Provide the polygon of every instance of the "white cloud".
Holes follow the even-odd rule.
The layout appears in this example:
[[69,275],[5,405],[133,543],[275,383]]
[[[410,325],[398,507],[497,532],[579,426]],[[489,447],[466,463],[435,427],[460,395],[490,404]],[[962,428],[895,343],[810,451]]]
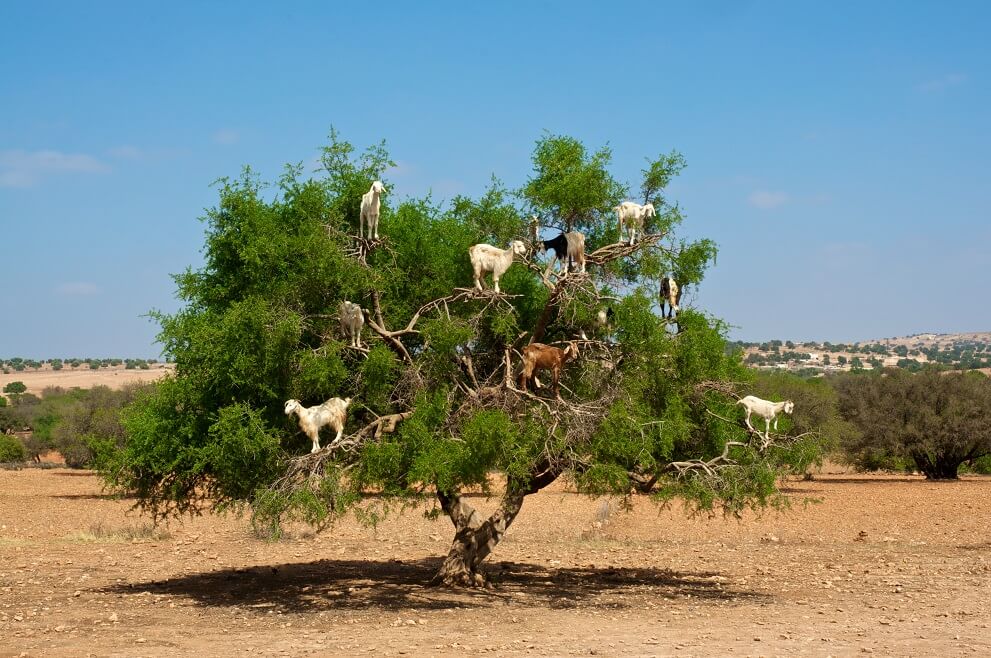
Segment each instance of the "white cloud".
[[385,173],[388,177],[397,178],[409,177],[417,173],[417,167],[406,161],[397,161],[395,166],[385,171]]
[[223,145],[232,145],[238,143],[240,139],[239,133],[231,129],[221,129],[213,133],[212,138],[215,143]]
[[28,187],[37,183],[45,176],[64,173],[102,173],[109,170],[108,166],[90,155],[82,154],[71,154],[53,150],[25,151],[16,149],[0,151],[0,187]]
[[75,281],[63,283],[58,285],[55,290],[58,294],[68,296],[89,296],[98,294],[100,290],[96,285],[90,282]]
[[760,209],[771,209],[779,207],[783,205],[789,201],[789,197],[785,192],[775,191],[758,190],[751,193],[748,197],[748,202],[750,205]]
[[130,160],[139,160],[146,154],[140,149],[131,145],[123,145],[117,147],[111,148],[108,152],[112,157]]
[[937,78],[926,81],[917,85],[915,90],[925,93],[937,93],[952,87],[958,86],[968,81],[967,74],[956,72],[958,73],[950,73]]

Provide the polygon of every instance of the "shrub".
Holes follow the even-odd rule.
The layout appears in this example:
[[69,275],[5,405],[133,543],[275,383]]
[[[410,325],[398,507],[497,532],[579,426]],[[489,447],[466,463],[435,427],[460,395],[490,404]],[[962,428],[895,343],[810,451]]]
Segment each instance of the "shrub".
[[24,447],[18,438],[8,435],[0,435],[0,463],[19,462],[24,461],[26,453]]
[[113,450],[123,444],[125,432],[121,423],[121,408],[135,400],[141,393],[154,385],[142,384],[133,384],[116,391],[102,385],[76,395],[72,403],[61,410],[60,416],[51,433],[53,447],[62,454],[70,468],[84,468],[90,466],[94,458],[95,447],[99,446],[100,450]]
[[984,475],[991,475],[991,455],[985,455],[971,461],[968,465],[971,472]]
[[918,374],[892,369],[868,375],[849,375],[837,379],[841,414],[859,429],[859,435],[852,436],[843,444],[850,461],[862,468],[874,468],[881,464],[896,464],[911,460],[928,479],[955,479],[960,464],[991,454],[991,380],[979,374],[943,374],[932,369]]

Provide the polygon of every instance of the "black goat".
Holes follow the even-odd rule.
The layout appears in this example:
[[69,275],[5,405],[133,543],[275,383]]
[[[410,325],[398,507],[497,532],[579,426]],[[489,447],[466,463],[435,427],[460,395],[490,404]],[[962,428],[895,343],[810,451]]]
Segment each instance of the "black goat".
[[562,233],[553,239],[539,241],[541,254],[553,249],[555,256],[549,264],[545,274],[549,274],[550,269],[557,260],[567,263],[567,271],[572,270],[572,263],[577,264],[579,272],[585,273],[585,236],[579,232]]

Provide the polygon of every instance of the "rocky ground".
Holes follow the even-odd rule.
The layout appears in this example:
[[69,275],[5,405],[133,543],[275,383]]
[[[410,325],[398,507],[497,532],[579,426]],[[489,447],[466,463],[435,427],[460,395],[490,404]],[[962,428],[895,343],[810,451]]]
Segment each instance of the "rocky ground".
[[487,591],[444,590],[425,586],[447,549],[452,527],[445,519],[428,520],[416,509],[369,529],[349,520],[319,536],[301,531],[276,544],[254,537],[246,519],[206,515],[154,528],[125,501],[105,497],[95,476],[79,470],[0,471],[0,656],[331,655],[601,655],[605,656],[778,655],[991,656],[991,479],[974,477],[951,483],[928,483],[917,477],[823,473],[816,481],[787,484],[792,510],[739,520],[686,518],[679,508],[661,511],[642,498],[626,513],[615,500],[580,497],[560,486],[531,497],[488,566],[495,586]]

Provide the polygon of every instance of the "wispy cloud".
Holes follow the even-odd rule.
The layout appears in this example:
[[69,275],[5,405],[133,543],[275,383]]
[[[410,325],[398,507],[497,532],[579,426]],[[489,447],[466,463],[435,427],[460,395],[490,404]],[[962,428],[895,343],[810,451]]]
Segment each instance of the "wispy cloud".
[[967,74],[957,72],[947,74],[940,77],[929,80],[916,85],[916,90],[925,93],[937,93],[966,83],[969,79]]
[[212,138],[215,143],[223,145],[232,145],[238,143],[240,139],[239,133],[234,130],[225,128],[226,129],[220,129],[213,133]]
[[416,174],[418,170],[416,166],[406,161],[397,161],[396,165],[385,172],[386,175],[393,178],[399,178],[408,177]]
[[111,148],[107,150],[107,155],[114,159],[145,163],[165,160],[188,155],[189,151],[184,148],[173,147],[165,148],[160,147],[152,148],[140,147],[128,144],[124,144]]
[[130,145],[117,146],[108,150],[109,155],[115,158],[130,160],[139,160],[146,156],[145,152],[137,147]]
[[96,285],[90,282],[75,281],[73,282],[67,282],[57,285],[55,290],[58,294],[66,296],[90,296],[98,294],[101,290]]
[[86,154],[71,154],[53,150],[26,151],[17,149],[0,151],[0,187],[29,187],[35,185],[44,177],[55,174],[70,173],[100,173],[109,171],[109,167],[98,159]]
[[758,190],[751,193],[748,197],[747,201],[752,206],[764,210],[777,208],[785,204],[789,201],[789,195],[783,192],[777,191]]

